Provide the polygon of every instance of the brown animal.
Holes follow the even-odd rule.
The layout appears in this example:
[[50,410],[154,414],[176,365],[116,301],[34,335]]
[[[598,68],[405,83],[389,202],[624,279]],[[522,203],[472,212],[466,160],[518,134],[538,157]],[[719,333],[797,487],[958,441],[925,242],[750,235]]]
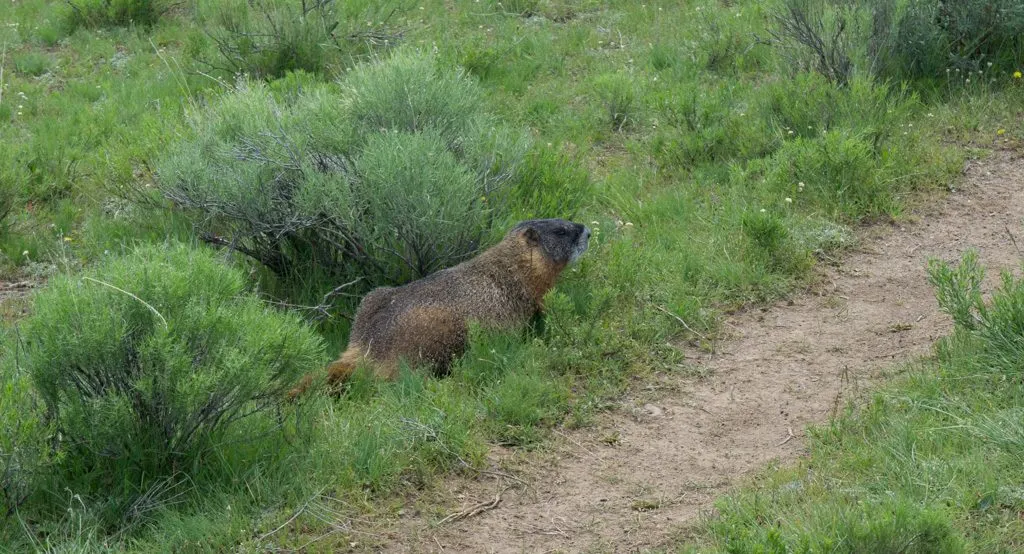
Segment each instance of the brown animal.
[[[410,366],[431,366],[439,374],[446,373],[451,362],[465,351],[467,345],[468,323],[472,319],[489,328],[508,329],[523,325],[542,308],[542,300],[564,268],[586,252],[591,232],[586,226],[561,219],[526,220],[514,226],[499,243],[472,259],[403,286],[377,288],[364,297],[357,311],[346,351],[327,368],[329,384],[336,385],[346,380],[361,363],[366,363],[377,377],[392,379],[397,375],[400,360],[404,359]],[[313,379],[308,375],[289,396],[293,398],[304,391]]]

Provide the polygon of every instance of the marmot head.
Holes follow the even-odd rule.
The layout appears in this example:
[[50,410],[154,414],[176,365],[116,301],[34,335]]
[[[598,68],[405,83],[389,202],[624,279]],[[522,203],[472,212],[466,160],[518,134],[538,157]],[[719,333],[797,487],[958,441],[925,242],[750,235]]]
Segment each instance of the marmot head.
[[558,264],[565,264],[574,262],[586,251],[591,233],[590,229],[583,225],[562,219],[538,219],[519,222],[508,234],[522,236],[529,246],[541,249],[549,259]]

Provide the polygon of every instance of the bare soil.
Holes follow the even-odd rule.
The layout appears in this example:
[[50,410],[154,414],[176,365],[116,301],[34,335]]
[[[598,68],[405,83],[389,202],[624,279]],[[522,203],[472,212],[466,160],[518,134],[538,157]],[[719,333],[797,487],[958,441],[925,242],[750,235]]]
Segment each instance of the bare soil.
[[9,281],[0,278],[0,320],[7,322],[13,321],[26,313],[25,300],[38,283],[29,280]]
[[827,268],[814,288],[771,307],[736,314],[727,321],[731,337],[713,354],[690,352],[690,359],[708,372],[705,378],[665,375],[660,382],[635,394],[591,429],[556,436],[554,453],[518,454],[495,449],[492,455],[495,466],[514,473],[528,485],[492,474],[447,482],[444,496],[459,499],[464,517],[437,525],[439,519],[412,509],[389,529],[377,547],[387,552],[634,552],[668,545],[673,537],[710,509],[712,501],[749,475],[774,462],[784,463],[805,454],[805,426],[824,421],[862,386],[896,363],[929,354],[933,343],[952,329],[949,318],[940,312],[925,275],[929,257],[955,261],[966,248],[975,248],[992,275],[1000,268],[1019,269],[1024,244],[1024,156],[1006,150],[967,164],[963,181],[944,200],[915,211],[911,223],[866,228],[858,248]]

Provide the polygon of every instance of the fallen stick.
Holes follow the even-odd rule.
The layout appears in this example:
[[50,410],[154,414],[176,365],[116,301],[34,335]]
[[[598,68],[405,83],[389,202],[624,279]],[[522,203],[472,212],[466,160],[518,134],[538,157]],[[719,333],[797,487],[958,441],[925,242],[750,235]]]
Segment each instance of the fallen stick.
[[503,494],[507,488],[502,488],[495,496],[492,500],[474,505],[464,510],[450,515],[438,522],[438,526],[448,523],[472,517],[493,509],[497,507],[501,502]]
[[677,321],[686,329],[698,336],[700,338],[709,341],[709,339],[704,335],[698,332],[689,326],[682,318],[663,307],[658,305],[653,305],[653,307],[675,319]]
[[785,444],[795,437],[791,427],[789,427],[788,430],[788,437],[784,440],[776,445],[777,447]]

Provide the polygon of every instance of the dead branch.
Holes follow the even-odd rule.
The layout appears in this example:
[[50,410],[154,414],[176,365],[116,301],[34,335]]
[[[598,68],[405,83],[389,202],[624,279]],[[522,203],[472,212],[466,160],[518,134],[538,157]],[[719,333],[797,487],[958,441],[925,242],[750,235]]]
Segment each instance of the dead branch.
[[438,526],[448,523],[476,516],[495,508],[501,503],[503,493],[507,490],[507,487],[502,487],[492,500],[479,503],[459,512],[454,513],[446,517],[438,522]]

